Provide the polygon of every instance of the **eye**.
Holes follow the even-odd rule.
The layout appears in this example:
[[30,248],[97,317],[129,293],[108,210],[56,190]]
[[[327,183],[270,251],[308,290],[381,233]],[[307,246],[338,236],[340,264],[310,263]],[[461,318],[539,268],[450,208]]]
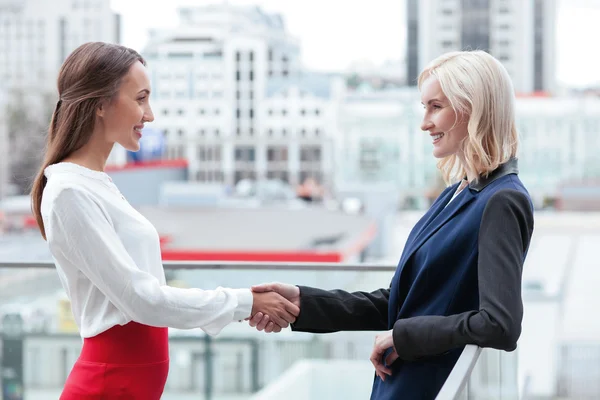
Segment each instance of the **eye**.
[[434,104],[432,107],[435,109],[441,109],[442,107],[442,106],[438,104]]
[[144,102],[147,98],[147,96],[145,96],[138,98],[138,100],[136,101],[140,102]]

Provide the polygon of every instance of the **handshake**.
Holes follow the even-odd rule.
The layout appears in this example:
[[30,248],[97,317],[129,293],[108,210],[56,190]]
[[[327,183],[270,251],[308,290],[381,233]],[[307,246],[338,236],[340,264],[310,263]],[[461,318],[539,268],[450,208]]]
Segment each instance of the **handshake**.
[[270,283],[268,284],[263,284],[252,287],[253,301],[251,315],[248,319],[250,327],[256,327],[259,332],[263,330],[268,333],[273,332],[280,332],[283,328],[287,328],[289,324],[295,322],[296,318],[300,312],[300,291],[298,287],[293,285],[278,283]]

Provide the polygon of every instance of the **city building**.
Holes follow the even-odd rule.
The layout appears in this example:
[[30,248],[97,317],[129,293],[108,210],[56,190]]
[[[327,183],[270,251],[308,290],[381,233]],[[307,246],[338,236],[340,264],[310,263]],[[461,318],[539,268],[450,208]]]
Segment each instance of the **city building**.
[[[189,179],[201,182],[223,182],[232,186],[243,179],[277,178],[293,184],[301,183],[304,178],[312,177],[322,182],[331,179],[333,161],[329,157],[332,139],[335,135],[335,113],[330,103],[335,96],[335,79],[308,73],[301,69],[299,44],[285,29],[282,17],[277,14],[267,14],[257,7],[241,7],[223,3],[203,7],[179,9],[179,26],[173,29],[153,32],[143,53],[148,62],[153,90],[152,104],[156,119],[151,128],[163,131],[166,139],[165,157],[169,159],[186,158],[189,163]],[[112,159],[123,161],[125,157],[116,155]]]
[[557,0],[407,0],[407,54],[407,75],[409,84],[415,85],[419,73],[431,60],[444,53],[455,50],[478,49],[488,51],[504,64],[512,78],[517,92],[526,93],[542,91],[551,92],[555,91],[556,29],[556,20]]
[[[400,192],[401,201],[408,200],[418,206],[426,205],[423,200],[430,197],[429,193],[443,186],[436,168],[429,136],[420,130],[422,114],[418,91],[413,87],[399,90],[379,90],[356,92],[347,95],[339,107],[339,141],[336,145],[336,180],[340,182],[370,183],[375,182],[386,182],[395,184]],[[539,206],[557,197],[559,188],[568,182],[588,181],[600,176],[600,138],[598,130],[600,123],[600,100],[594,97],[570,97],[518,96],[516,100],[517,127],[521,140],[519,155],[520,176]]]
[[60,66],[69,53],[83,43],[93,41],[119,42],[120,18],[112,12],[109,0],[3,0],[0,4],[0,81],[7,89],[23,91],[34,88],[38,94],[41,90],[53,93],[56,89],[56,79]]
[[[9,153],[9,144],[8,121],[6,112],[0,112],[0,185],[0,200],[9,193],[10,176],[9,165],[9,157],[5,156]],[[0,110],[5,110],[7,106],[6,104],[7,96],[5,91],[0,90]]]

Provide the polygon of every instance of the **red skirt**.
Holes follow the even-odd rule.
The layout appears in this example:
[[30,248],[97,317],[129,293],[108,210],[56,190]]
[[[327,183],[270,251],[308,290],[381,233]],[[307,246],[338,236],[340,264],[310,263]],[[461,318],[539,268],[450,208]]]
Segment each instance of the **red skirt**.
[[131,322],[123,326],[115,326],[104,332],[94,337],[85,339],[81,353],[66,381],[60,400],[87,400],[122,399],[159,400],[163,392],[169,369],[168,328],[156,328]]

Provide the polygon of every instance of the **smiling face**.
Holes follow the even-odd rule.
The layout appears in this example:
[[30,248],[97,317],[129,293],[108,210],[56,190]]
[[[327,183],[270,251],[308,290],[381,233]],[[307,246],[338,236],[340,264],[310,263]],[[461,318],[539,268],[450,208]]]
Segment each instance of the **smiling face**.
[[135,62],[131,67],[126,75],[123,79],[117,95],[112,101],[106,103],[99,109],[98,114],[102,121],[107,140],[112,143],[118,143],[126,149],[130,151],[137,151],[141,148],[139,142],[142,135],[142,131],[145,122],[152,122],[154,118],[149,102],[150,90],[150,84],[147,72],[145,66],[139,62]]
[[458,153],[461,148],[461,144],[468,134],[467,127],[469,117],[456,112],[453,108],[449,100],[443,92],[437,77],[430,75],[421,85],[421,101],[425,109],[425,114],[422,121],[421,130],[429,132],[434,147],[433,152],[434,157],[439,158],[444,158]]

